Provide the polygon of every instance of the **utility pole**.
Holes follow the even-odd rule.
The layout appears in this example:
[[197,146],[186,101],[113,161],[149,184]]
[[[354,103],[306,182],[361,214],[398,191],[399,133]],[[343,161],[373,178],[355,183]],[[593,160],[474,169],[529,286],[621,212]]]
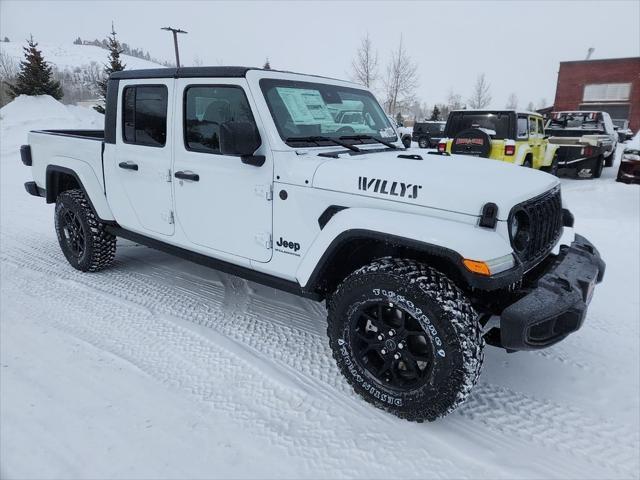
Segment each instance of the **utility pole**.
[[180,68],[179,50],[178,47],[177,34],[180,33],[184,34],[189,33],[185,31],[180,29],[169,27],[163,27],[162,30],[171,31],[173,34],[174,43],[176,60],[176,64],[177,68]]

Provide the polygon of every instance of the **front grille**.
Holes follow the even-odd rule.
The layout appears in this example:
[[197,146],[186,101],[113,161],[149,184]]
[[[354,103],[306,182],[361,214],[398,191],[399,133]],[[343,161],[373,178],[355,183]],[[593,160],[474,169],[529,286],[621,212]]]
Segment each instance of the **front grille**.
[[549,253],[556,243],[562,232],[562,205],[560,188],[559,186],[539,196],[515,206],[512,210],[510,220],[520,210],[524,211],[528,216],[530,222],[529,227],[529,240],[524,248],[520,251],[515,249],[520,259],[527,269],[532,267]]

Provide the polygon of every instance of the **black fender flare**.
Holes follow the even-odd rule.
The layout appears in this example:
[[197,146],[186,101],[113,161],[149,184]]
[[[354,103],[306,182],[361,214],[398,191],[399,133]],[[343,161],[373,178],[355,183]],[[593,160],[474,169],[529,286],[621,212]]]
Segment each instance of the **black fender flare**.
[[420,252],[433,257],[438,257],[447,261],[470,287],[488,291],[508,287],[522,278],[524,271],[522,266],[516,259],[516,265],[511,269],[489,277],[480,276],[467,270],[462,263],[463,257],[455,251],[445,247],[407,238],[365,229],[353,229],[342,232],[332,241],[319,260],[304,287],[304,291],[313,292],[318,291],[323,282],[323,277],[330,267],[341,247],[352,241],[365,240],[372,240],[381,242],[392,247],[398,247]]
[[45,179],[45,192],[46,204],[55,203],[59,194],[61,193],[60,178],[60,174],[71,176],[75,181],[84,194],[93,212],[100,221],[106,224],[116,225],[116,222],[100,218],[89,194],[78,175],[75,171],[67,167],[51,164],[46,166]]

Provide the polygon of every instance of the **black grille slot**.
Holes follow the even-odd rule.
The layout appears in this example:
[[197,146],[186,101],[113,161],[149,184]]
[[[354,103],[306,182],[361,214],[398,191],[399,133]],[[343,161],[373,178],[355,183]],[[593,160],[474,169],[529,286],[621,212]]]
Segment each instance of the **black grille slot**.
[[560,236],[562,231],[562,205],[560,188],[557,187],[552,190],[532,199],[517,205],[512,211],[511,217],[518,211],[524,211],[530,220],[530,240],[525,248],[521,251],[516,250],[520,259],[526,267],[530,267],[534,265],[545,256],[546,256],[556,243]]

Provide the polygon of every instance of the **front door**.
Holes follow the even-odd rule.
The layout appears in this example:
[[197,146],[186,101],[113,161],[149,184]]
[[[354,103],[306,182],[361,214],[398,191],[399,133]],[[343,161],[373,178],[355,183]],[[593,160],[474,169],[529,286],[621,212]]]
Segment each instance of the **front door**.
[[168,139],[172,117],[168,107],[171,103],[173,79],[159,79],[157,80],[140,80],[141,84],[127,83],[120,93],[119,124],[117,130],[118,137],[114,164],[108,166],[111,170],[108,178],[115,178],[107,187],[110,191],[110,204],[119,223],[122,227],[143,233],[151,234],[172,235],[174,231],[172,208],[172,194],[169,173],[173,155],[171,143]]
[[173,176],[176,222],[183,231],[188,241],[203,247],[261,262],[270,261],[272,253],[271,245],[272,217],[271,186],[273,178],[273,165],[271,156],[264,142],[265,136],[262,131],[263,143],[257,152],[267,157],[265,163],[260,167],[244,164],[239,156],[225,155],[220,152],[220,126],[226,122],[236,121],[255,122],[251,97],[247,92],[246,79],[223,79],[220,83],[211,79],[179,79],[177,83],[175,104],[176,120]]

